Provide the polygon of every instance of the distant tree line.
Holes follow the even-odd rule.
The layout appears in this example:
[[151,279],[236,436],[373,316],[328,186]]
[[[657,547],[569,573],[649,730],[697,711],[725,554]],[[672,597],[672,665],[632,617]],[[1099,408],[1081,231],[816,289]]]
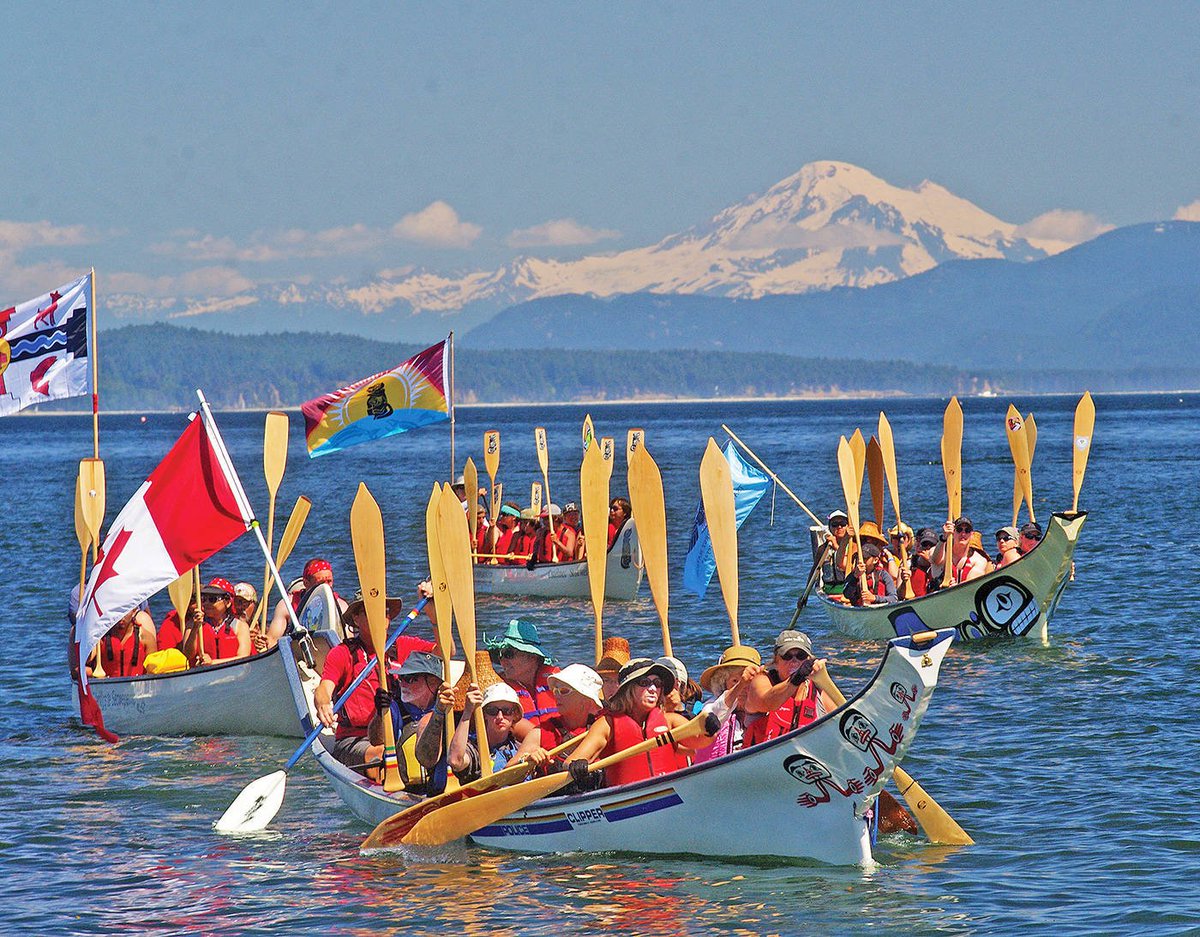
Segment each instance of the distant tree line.
[[[1093,390],[1153,390],[1200,386],[1200,371],[1182,375],[1178,369],[1115,371],[994,372],[907,363],[796,357],[777,354],[707,351],[605,351],[543,350],[489,351],[459,348],[456,352],[457,401],[462,403],[553,402],[654,398],[776,397],[857,394],[932,394],[994,392],[1075,392],[1086,386]],[[361,378],[393,367],[420,350],[422,346],[374,341],[352,336],[300,333],[242,336],[163,324],[128,326],[99,333],[101,399],[104,410],[187,410],[195,405],[195,388],[202,388],[212,404],[221,409],[290,407]],[[82,409],[86,404],[77,400],[51,405],[56,409]]]

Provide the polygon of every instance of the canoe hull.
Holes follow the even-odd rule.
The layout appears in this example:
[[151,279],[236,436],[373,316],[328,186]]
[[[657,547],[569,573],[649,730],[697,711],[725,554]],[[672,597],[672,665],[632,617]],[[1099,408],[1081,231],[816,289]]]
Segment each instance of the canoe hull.
[[953,628],[960,640],[974,640],[1002,635],[1031,636],[1046,641],[1050,622],[1069,579],[1073,553],[1087,513],[1053,515],[1042,543],[1018,561],[971,582],[906,602],[868,607],[852,607],[836,603],[817,592],[836,629],[852,637],[870,640],[887,640],[910,629],[914,612],[928,628]]
[[285,668],[280,645],[267,652],[229,663],[162,674],[92,680],[88,684],[102,712],[106,728],[120,735],[195,736],[215,735],[303,737],[294,702],[296,692],[306,701],[311,698],[311,689],[305,692],[295,663]]
[[[881,666],[865,689],[846,705],[813,724],[759,746],[648,781],[578,796],[549,798],[476,832],[471,839],[484,846],[528,854],[611,851],[661,855],[691,854],[709,857],[767,856],[842,864],[864,864],[872,859],[872,828],[867,812],[914,737],[937,680],[937,672],[954,633],[945,630],[932,643],[915,647],[910,637],[896,638],[889,644]],[[405,794],[389,795],[338,763],[319,739],[312,748],[323,771],[349,809],[366,824],[375,825],[418,800]],[[777,822],[761,822],[768,815]]]
[[[474,567],[475,594],[513,595],[531,597],[585,599],[591,597],[586,563],[580,562],[535,565],[532,570],[522,566],[511,566],[479,564]],[[644,570],[635,525],[630,520],[620,532],[606,558],[605,599],[630,601],[636,598]]]

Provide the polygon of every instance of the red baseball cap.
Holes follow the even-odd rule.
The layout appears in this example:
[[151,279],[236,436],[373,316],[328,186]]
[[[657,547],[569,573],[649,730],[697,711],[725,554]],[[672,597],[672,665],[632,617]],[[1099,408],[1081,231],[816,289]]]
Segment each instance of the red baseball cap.
[[214,577],[201,589],[201,593],[208,593],[221,592],[225,594],[231,602],[235,591],[232,585],[227,579],[219,577]]

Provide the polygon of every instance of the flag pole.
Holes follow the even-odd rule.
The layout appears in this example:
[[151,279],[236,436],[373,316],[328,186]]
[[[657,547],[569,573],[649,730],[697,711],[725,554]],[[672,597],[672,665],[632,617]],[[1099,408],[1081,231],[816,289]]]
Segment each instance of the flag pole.
[[93,266],[90,271],[91,294],[90,296],[91,328],[92,402],[93,428],[93,457],[99,460],[98,403],[98,367],[96,310],[96,294],[95,271]]
[[452,484],[457,476],[455,454],[455,366],[454,343],[454,333],[451,329],[448,337],[450,366],[449,393],[450,428],[450,455],[451,465],[449,479]]
[[[247,526],[254,531],[280,595],[288,611],[294,631],[298,632],[302,630],[295,611],[289,599],[284,582],[267,545],[259,523],[254,513],[213,416],[211,409],[202,391],[196,390],[201,406],[201,415],[205,428],[210,432],[214,450]],[[267,595],[262,598],[266,601]]]

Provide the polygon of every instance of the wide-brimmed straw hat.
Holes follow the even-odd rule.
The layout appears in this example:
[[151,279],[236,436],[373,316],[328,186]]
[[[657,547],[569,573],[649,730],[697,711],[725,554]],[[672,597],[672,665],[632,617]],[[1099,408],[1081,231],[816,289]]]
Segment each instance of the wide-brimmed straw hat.
[[758,651],[753,647],[741,645],[733,645],[723,652],[717,664],[708,668],[701,674],[700,683],[705,690],[712,690],[712,679],[717,672],[726,668],[735,668],[740,671],[749,666],[761,666],[762,660]]
[[888,546],[888,538],[884,537],[877,524],[872,521],[862,521],[857,532],[861,541],[873,541],[885,547]]
[[619,637],[610,637],[603,640],[601,657],[594,668],[597,673],[604,674],[615,674],[630,661],[630,647],[627,639]]
[[671,669],[659,662],[648,658],[641,658],[632,660],[621,669],[618,675],[618,693],[636,681],[644,677],[652,675],[658,676],[663,682],[662,691],[663,696],[668,693],[675,687],[675,676]]
[[[351,602],[342,613],[341,620],[344,625],[354,626],[354,615],[364,607],[363,595],[360,589],[355,594]],[[401,598],[388,596],[385,601],[386,614],[389,621],[399,615],[403,608],[403,602]]]
[[[475,656],[475,670],[476,680],[481,690],[485,691],[493,685],[505,682],[494,669],[488,651],[477,650]],[[455,699],[455,707],[457,711],[461,711],[465,708],[466,694],[470,684],[470,671],[464,667],[461,675],[453,687]]]

